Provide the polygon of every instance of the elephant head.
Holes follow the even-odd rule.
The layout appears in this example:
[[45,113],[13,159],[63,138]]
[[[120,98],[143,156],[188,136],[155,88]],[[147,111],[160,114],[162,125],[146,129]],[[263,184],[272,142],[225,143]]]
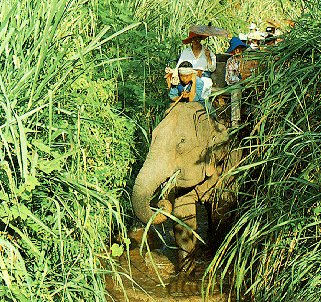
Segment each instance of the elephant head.
[[[204,107],[199,102],[190,102],[188,103],[178,103],[165,117],[154,130],[152,134],[152,139],[149,152],[145,161],[137,177],[134,185],[132,198],[133,208],[136,215],[142,222],[147,223],[154,213],[150,206],[150,202],[152,197],[159,187],[167,181],[172,175],[177,174],[175,186],[179,188],[192,188],[201,183],[208,177],[214,173],[213,169],[215,160],[213,156],[213,150],[225,144],[228,140],[227,130],[224,125],[220,124],[209,117]],[[155,224],[163,222],[166,218],[162,215],[155,218],[153,222]]]

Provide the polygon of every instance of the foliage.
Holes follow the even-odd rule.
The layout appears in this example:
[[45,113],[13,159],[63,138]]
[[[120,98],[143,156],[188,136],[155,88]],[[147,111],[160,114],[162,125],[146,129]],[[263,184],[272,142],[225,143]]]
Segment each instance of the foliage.
[[[166,63],[178,56],[182,47],[181,41],[191,23],[209,23],[227,29],[233,34],[246,30],[249,22],[261,20],[253,18],[259,12],[262,18],[295,18],[302,6],[303,1],[203,1],[184,1],[136,0],[127,1],[105,0],[101,1],[61,0],[27,1],[4,0],[0,2],[0,203],[0,298],[13,301],[106,301],[106,294],[104,286],[105,276],[112,276],[122,284],[117,269],[117,257],[130,247],[126,225],[131,210],[127,189],[131,184],[140,160],[146,154],[151,130],[159,121],[168,103],[163,75]],[[270,67],[255,85],[269,88],[257,96],[259,104],[253,111],[253,120],[260,121],[257,132],[246,139],[253,144],[245,171],[244,181],[252,191],[255,187],[255,208],[248,207],[252,199],[242,207],[243,217],[226,240],[230,244],[220,265],[239,254],[234,271],[251,270],[256,273],[251,280],[246,273],[237,275],[236,287],[240,292],[247,289],[262,298],[280,297],[282,291],[277,288],[281,280],[286,280],[282,289],[284,293],[292,286],[293,297],[313,296],[319,284],[317,263],[319,248],[316,240],[319,230],[320,205],[317,200],[319,195],[318,144],[319,140],[317,124],[319,110],[311,100],[318,97],[319,40],[317,33],[319,14],[317,8],[311,19],[312,10],[307,10],[308,14],[275,53],[271,51],[269,60]],[[259,232],[251,232],[250,240],[232,242],[233,235],[246,236],[244,229],[251,230],[252,223],[256,227],[266,226]],[[224,51],[228,39],[211,38],[207,43],[219,52]],[[290,76],[291,84],[281,86],[278,80]],[[117,229],[123,242],[111,242]],[[252,265],[247,266],[248,253],[254,253]],[[263,168],[259,178],[254,166],[260,164]],[[297,38],[304,47],[304,52],[295,47]],[[304,71],[305,77],[300,79],[297,66]],[[274,102],[276,93],[283,96],[280,102]],[[311,29],[313,39],[303,39]],[[291,281],[292,270],[299,274]],[[287,66],[285,74],[280,72],[283,66]],[[299,116],[297,108],[305,113]],[[278,259],[281,250],[284,256]],[[278,130],[272,127],[280,124]]]
[[[302,9],[303,1],[299,0],[290,1],[284,0],[246,0],[211,0],[213,1],[203,0],[192,1],[168,0],[141,0],[136,2],[136,7],[135,14],[139,20],[144,20],[150,27],[155,28],[155,31],[161,42],[173,44],[169,50],[175,58],[180,52],[183,46],[180,40],[187,35],[190,25],[195,24],[203,24],[207,25],[210,21],[213,26],[227,29],[231,36],[238,35],[240,32],[247,33],[250,22],[256,22],[260,30],[264,31],[268,21],[275,20],[279,22],[282,28],[286,27],[285,19],[295,19],[300,13]],[[217,53],[223,53],[228,45],[228,39],[219,37],[212,37],[205,42]]]
[[242,295],[255,301],[317,301],[320,297],[320,266],[318,260],[321,252],[320,245],[320,185],[321,181],[320,166],[320,121],[321,116],[320,97],[320,70],[321,58],[319,49],[320,5],[307,3],[302,17],[298,19],[295,26],[276,47],[269,48],[261,57],[262,66],[259,75],[247,84],[256,88],[257,94],[250,104],[252,119],[250,124],[252,131],[244,140],[244,145],[248,146],[246,162],[239,170],[239,182],[244,184],[240,197],[242,201],[240,208],[241,216],[221,246],[207,272],[212,280],[218,275],[224,278],[230,277],[240,300]]
[[0,249],[1,284],[0,295],[3,299],[13,301],[105,301],[104,275],[109,274],[117,275],[115,253],[109,249],[114,228],[118,229],[126,240],[126,230],[119,198],[127,199],[123,189],[128,180],[134,159],[133,148],[134,123],[119,113],[115,107],[118,82],[105,70],[116,60],[100,55],[101,47],[114,37],[139,25],[134,23],[113,34],[109,33],[110,26],[97,27],[97,2],[59,0],[55,1],[19,1],[7,0],[0,3],[0,60],[1,64],[0,87],[0,224],[1,228]]

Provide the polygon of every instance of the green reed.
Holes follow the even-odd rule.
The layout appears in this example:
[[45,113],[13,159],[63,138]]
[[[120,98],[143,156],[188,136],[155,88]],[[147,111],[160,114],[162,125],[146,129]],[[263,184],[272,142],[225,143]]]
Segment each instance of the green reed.
[[206,286],[209,293],[217,277],[231,280],[232,290],[236,292],[238,299],[252,299],[256,301],[317,301],[320,296],[320,283],[321,273],[318,259],[320,255],[320,164],[320,128],[319,124],[320,114],[320,70],[321,58],[318,49],[318,29],[320,25],[319,18],[321,10],[319,5],[307,3],[302,16],[298,19],[294,28],[284,36],[284,41],[262,54],[259,75],[248,82],[256,91],[255,98],[248,100],[250,119],[248,136],[243,139],[244,146],[248,146],[245,168],[239,170],[239,182],[244,184],[239,195],[240,209],[240,217],[221,246],[206,273],[212,281]]
[[116,257],[109,248],[115,227],[122,234],[122,238],[127,238],[122,205],[119,201],[126,183],[132,162],[134,124],[128,119],[118,114],[112,107],[115,102],[116,81],[105,70],[116,61],[113,57],[103,57],[100,52],[101,48],[119,35],[138,26],[138,22],[125,26],[120,32],[110,31],[110,25],[97,23],[97,2],[55,0],[49,1],[21,1],[7,0],[0,3],[0,138],[0,234],[1,298],[12,301],[106,301],[105,276],[112,276],[119,279]]
[[[125,106],[128,112],[146,116],[146,109],[150,121],[156,123],[160,115],[156,102],[160,91],[153,86],[156,80],[163,77],[163,62],[172,56],[176,56],[190,24],[212,22],[214,26],[226,28],[232,33],[245,30],[252,19],[252,10],[238,1],[158,1],[88,1],[72,0],[20,1],[6,0],[0,2],[0,180],[0,258],[1,298],[13,301],[106,301],[108,294],[105,289],[105,278],[114,279],[122,286],[117,259],[118,252],[128,251],[129,242],[127,236],[126,221],[130,206],[128,195],[125,190],[135,158],[134,147],[137,124],[123,114],[123,109],[120,105],[124,100],[119,97],[120,83],[129,81],[133,92]],[[267,172],[271,157],[260,157],[262,149],[274,154],[266,145],[288,142],[284,150],[306,151],[305,141],[316,141],[315,133],[302,133],[289,114],[286,123],[294,128],[285,141],[282,134],[265,137],[266,122],[262,123],[252,145],[257,159],[248,158],[246,172],[251,177],[251,168],[261,162]],[[308,191],[305,186],[315,169],[315,158],[311,156],[303,178],[298,177],[301,186],[295,187],[297,196]],[[256,189],[272,198],[278,192],[276,198],[285,193],[275,189],[279,181],[271,177],[268,186],[263,183]],[[318,231],[318,205],[312,211],[315,223],[309,222],[309,234],[305,228],[298,230],[296,237],[306,241],[312,229]],[[246,261],[249,251],[237,253],[246,257],[236,263],[243,273],[237,276],[237,288],[241,291],[243,282],[248,270]],[[226,240],[230,242],[255,214],[244,212],[244,217]],[[255,202],[264,209],[254,225],[257,230],[266,221],[264,204],[258,196]],[[228,40],[214,38],[210,41],[219,52],[225,49]],[[296,158],[290,158],[282,164],[296,171],[302,168]],[[254,241],[267,240],[265,228],[260,236],[250,233],[253,240],[240,246],[247,247]],[[311,127],[310,107],[301,101],[306,123]],[[110,247],[117,231],[122,239],[114,253]],[[286,15],[293,17],[297,12],[284,1],[283,6]],[[300,94],[294,96],[289,89],[281,92],[288,100],[301,99]],[[259,282],[251,287],[252,292],[271,288]],[[229,263],[233,263],[237,248],[232,245]],[[291,190],[293,178],[280,182]],[[270,276],[262,265],[261,274],[266,282]],[[304,274],[306,267],[303,260],[298,267],[300,274]],[[272,167],[281,175],[285,174],[281,166]],[[273,249],[266,259],[273,259],[277,254]],[[144,66],[141,77],[136,76],[140,66]],[[318,150],[317,144],[310,143],[309,149]],[[304,82],[295,83],[295,87],[306,87]],[[270,108],[262,106],[264,113],[268,116]],[[282,16],[277,5],[275,18]],[[142,129],[144,137],[148,139],[148,130]],[[276,284],[281,277],[287,274],[275,276]],[[311,86],[317,82],[307,77]],[[122,38],[129,31],[135,34]],[[301,139],[293,140],[299,132]],[[262,251],[258,251],[253,259],[257,258]],[[313,204],[313,195],[307,200]],[[315,284],[318,279],[312,278],[311,283]],[[145,22],[143,28],[139,26],[141,21]],[[155,107],[144,106],[149,102]],[[282,220],[276,226],[283,227]],[[299,276],[293,285],[300,282]],[[262,174],[261,179],[270,178]],[[262,113],[256,113],[257,120]],[[272,96],[269,102],[274,105]],[[305,294],[306,287],[300,293]]]

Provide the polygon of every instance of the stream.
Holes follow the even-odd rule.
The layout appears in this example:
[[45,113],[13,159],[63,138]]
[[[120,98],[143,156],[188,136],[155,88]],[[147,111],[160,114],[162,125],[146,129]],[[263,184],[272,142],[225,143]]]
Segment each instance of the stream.
[[[109,275],[106,278],[107,301],[128,302],[172,302],[176,301],[187,302],[199,302],[203,301],[214,302],[234,302],[235,300],[229,296],[228,285],[225,285],[222,294],[219,288],[215,288],[213,293],[206,301],[202,297],[202,278],[205,270],[212,259],[212,254],[208,247],[200,242],[198,242],[195,275],[181,283],[177,282],[174,288],[171,284],[171,280],[175,278],[176,254],[176,250],[167,246],[174,247],[174,240],[172,234],[172,224],[166,221],[164,231],[167,247],[166,248],[156,234],[152,234],[152,238],[149,238],[151,252],[146,252],[140,256],[140,242],[144,229],[137,229],[130,232],[129,236],[132,242],[130,252],[130,268],[126,252],[119,259],[120,274],[118,279]],[[197,204],[198,233],[206,242],[207,232],[207,215],[203,205]],[[159,276],[156,273],[155,266],[156,266]],[[133,279],[129,278],[130,274]]]

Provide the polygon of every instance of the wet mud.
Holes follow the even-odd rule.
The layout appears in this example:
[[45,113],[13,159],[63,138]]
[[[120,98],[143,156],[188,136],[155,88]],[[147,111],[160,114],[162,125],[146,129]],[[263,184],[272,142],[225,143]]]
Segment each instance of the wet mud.
[[[169,222],[164,230],[166,234],[166,247],[155,233],[149,238],[150,246],[150,251],[145,251],[141,254],[139,249],[141,238],[143,233],[143,229],[137,229],[129,234],[132,242],[129,256],[125,253],[120,257],[119,262],[118,275],[106,276],[107,301],[113,301],[122,302],[126,301],[133,302],[147,302],[151,301],[156,302],[174,302],[178,301],[185,302],[199,302],[203,301],[214,302],[234,302],[234,299],[229,295],[228,284],[222,292],[219,288],[214,289],[213,293],[205,300],[202,296],[202,280],[204,272],[212,259],[212,254],[208,246],[199,242],[197,251],[195,272],[192,276],[184,278],[178,278],[177,274],[176,251],[173,247],[175,246],[172,235],[171,226]],[[199,226],[198,233],[202,238],[206,239],[207,229],[207,224],[206,215],[201,205],[199,205],[197,213]]]

